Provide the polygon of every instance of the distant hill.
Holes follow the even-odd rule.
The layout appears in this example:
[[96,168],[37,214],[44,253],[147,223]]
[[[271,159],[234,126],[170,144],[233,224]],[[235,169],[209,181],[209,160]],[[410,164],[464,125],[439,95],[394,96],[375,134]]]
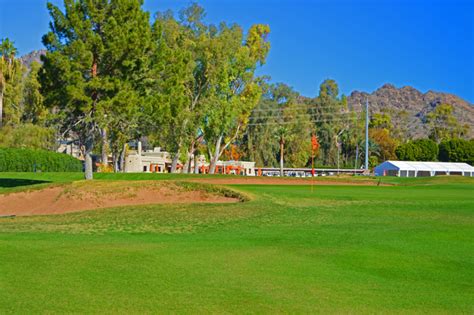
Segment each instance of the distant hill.
[[40,59],[42,55],[46,54],[46,50],[36,50],[20,57],[20,59],[23,65],[25,65],[29,70],[30,68],[32,63],[35,62],[41,63],[41,61]]
[[428,133],[428,129],[426,123],[426,115],[432,111],[439,105],[445,103],[453,105],[454,109],[454,114],[460,123],[470,125],[470,136],[474,138],[474,106],[466,101],[453,94],[430,91],[423,93],[412,87],[408,86],[397,88],[391,84],[386,84],[370,94],[365,92],[355,91],[348,97],[348,103],[350,107],[358,110],[365,106],[366,100],[368,98],[371,113],[389,113],[395,126],[406,126],[408,133],[411,138],[427,137]]

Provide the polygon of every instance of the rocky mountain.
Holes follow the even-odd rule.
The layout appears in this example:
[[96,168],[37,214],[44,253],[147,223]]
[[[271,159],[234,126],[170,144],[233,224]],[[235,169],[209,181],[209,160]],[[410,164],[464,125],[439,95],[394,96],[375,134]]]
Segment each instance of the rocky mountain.
[[41,63],[41,59],[40,59],[42,55],[46,54],[46,50],[36,50],[20,57],[20,59],[23,65],[25,65],[29,70],[31,66],[31,65],[33,62],[37,62]]
[[474,105],[464,100],[453,94],[430,91],[423,93],[412,87],[408,86],[397,88],[394,85],[386,84],[370,94],[365,92],[355,91],[348,97],[348,105],[355,110],[360,110],[365,107],[366,99],[369,101],[369,113],[388,113],[392,117],[392,121],[394,125],[406,130],[409,137],[414,138],[426,137],[428,134],[428,129],[426,123],[426,116],[440,104],[451,104],[454,108],[453,114],[461,124],[470,126],[470,136],[474,138]]

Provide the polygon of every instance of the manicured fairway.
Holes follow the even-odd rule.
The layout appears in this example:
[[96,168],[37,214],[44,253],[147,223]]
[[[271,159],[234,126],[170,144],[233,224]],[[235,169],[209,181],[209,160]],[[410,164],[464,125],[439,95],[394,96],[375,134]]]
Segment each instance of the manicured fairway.
[[[0,313],[252,313],[473,313],[474,306],[474,181],[470,179],[392,180],[402,186],[315,186],[313,193],[310,186],[270,186],[242,185],[232,187],[251,196],[253,201],[222,205],[218,204],[137,206],[54,216],[26,217],[0,220]],[[43,175],[43,180],[58,181],[59,177]],[[28,179],[31,175],[7,176]]]

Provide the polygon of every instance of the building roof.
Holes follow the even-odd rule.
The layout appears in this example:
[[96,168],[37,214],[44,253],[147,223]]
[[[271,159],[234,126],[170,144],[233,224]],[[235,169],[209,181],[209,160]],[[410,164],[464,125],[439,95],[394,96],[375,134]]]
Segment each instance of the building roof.
[[439,162],[428,162],[406,161],[387,161],[375,167],[382,169],[393,169],[417,171],[424,171],[447,172],[474,172],[474,167],[473,167],[466,163]]

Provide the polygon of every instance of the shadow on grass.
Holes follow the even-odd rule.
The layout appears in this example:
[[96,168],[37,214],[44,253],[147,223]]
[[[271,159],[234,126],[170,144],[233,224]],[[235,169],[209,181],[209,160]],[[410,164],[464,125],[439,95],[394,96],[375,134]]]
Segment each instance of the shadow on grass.
[[11,188],[24,186],[28,186],[42,184],[49,183],[49,181],[40,180],[20,179],[10,179],[0,178],[0,188]]

